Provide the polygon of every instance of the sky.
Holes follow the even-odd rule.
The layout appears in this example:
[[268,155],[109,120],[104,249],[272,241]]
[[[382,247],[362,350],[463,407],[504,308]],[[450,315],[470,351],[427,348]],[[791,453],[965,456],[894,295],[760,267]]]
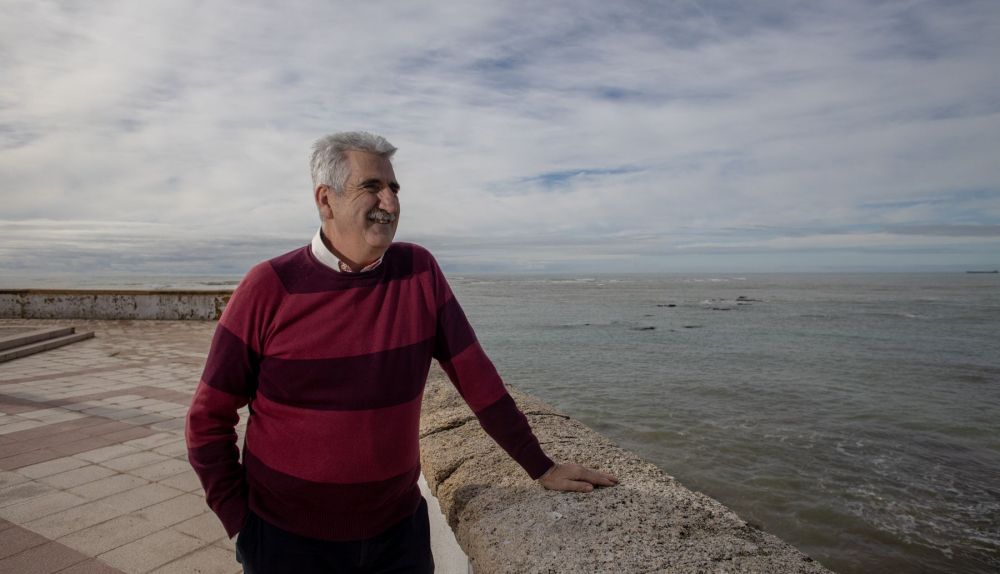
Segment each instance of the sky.
[[906,1],[666,0],[655,2],[418,2],[40,1],[0,0],[0,279],[37,274],[242,274],[253,264],[306,244],[319,225],[307,163],[313,141],[329,132],[356,130],[378,132],[399,148],[393,163],[402,188],[398,239],[429,247],[448,272],[611,273],[996,269],[1000,262],[1000,1]]

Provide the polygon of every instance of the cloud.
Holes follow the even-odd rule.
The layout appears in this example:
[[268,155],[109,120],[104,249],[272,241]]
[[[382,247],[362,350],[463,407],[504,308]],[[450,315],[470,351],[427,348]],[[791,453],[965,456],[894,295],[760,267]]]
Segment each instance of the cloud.
[[[226,254],[244,238],[247,259],[264,259],[280,246],[307,242],[316,224],[307,165],[310,142],[331,130],[366,129],[382,133],[400,148],[395,167],[403,186],[400,238],[442,245],[442,258],[477,268],[507,265],[506,244],[526,266],[561,268],[560,255],[577,268],[607,268],[607,258],[639,258],[656,271],[673,267],[634,250],[597,248],[621,237],[640,237],[648,253],[670,254],[686,248],[722,270],[734,264],[733,244],[769,255],[777,246],[794,244],[821,259],[852,234],[878,233],[874,244],[925,249],[930,261],[950,262],[934,249],[961,249],[951,238],[975,238],[967,254],[995,263],[979,243],[1000,247],[995,234],[977,235],[1000,223],[1000,98],[1000,76],[993,71],[1000,48],[1000,5],[991,1],[841,3],[685,1],[678,2],[427,3],[343,4],[302,0],[278,5],[194,1],[84,4],[16,1],[0,18],[0,197],[0,269],[44,269],[78,249],[121,266],[182,272],[183,254],[202,248],[204,270],[233,268]],[[32,227],[32,243],[14,242],[16,221]],[[862,234],[852,249],[868,249]],[[74,247],[59,239],[71,231]]]

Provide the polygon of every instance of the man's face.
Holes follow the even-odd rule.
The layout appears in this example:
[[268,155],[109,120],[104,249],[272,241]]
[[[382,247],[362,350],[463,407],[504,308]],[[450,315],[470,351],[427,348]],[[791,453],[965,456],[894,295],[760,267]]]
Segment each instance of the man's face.
[[398,223],[400,206],[397,195],[399,188],[391,163],[377,154],[355,151],[346,153],[351,171],[342,195],[334,193],[332,189],[321,186],[317,190],[317,202],[325,220],[332,218],[332,227],[329,221],[324,221],[324,232],[339,252],[356,263],[368,263],[382,256],[393,240]]

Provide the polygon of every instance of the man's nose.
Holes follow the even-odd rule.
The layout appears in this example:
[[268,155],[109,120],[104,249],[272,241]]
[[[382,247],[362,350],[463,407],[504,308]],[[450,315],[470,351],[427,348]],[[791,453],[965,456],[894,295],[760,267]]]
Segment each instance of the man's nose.
[[397,194],[391,190],[387,185],[379,193],[380,205],[378,206],[388,212],[396,214],[399,210],[399,202]]

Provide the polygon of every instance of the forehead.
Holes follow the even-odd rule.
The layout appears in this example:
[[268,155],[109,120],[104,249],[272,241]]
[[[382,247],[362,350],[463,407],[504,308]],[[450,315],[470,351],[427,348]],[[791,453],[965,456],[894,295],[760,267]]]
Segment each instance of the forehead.
[[387,159],[377,154],[368,152],[358,151],[349,151],[345,153],[350,167],[351,180],[357,182],[375,178],[387,182],[395,181],[395,177],[391,162]]

